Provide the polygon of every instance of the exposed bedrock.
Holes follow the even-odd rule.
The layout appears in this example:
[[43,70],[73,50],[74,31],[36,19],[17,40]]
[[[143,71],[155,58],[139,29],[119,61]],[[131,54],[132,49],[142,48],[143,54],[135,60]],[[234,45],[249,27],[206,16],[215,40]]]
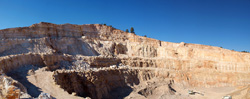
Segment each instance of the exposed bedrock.
[[35,53],[39,54],[41,53],[46,54],[59,53],[59,54],[63,53],[73,55],[79,54],[87,56],[94,56],[99,55],[94,49],[90,47],[90,45],[86,42],[82,40],[84,39],[78,38],[71,38],[67,37],[59,38],[45,37],[43,38],[12,38],[4,39],[0,40],[0,56],[13,55],[27,53]]
[[[16,81],[21,82],[19,79],[10,74],[18,74],[18,69],[28,66],[39,68],[46,67],[46,70],[54,72],[55,82],[62,88],[69,93],[84,97],[98,98],[119,98],[124,97],[129,94],[135,85],[137,85],[152,78],[159,78],[168,79],[184,86],[205,87],[240,86],[238,85],[245,86],[250,84],[250,53],[246,53],[229,50],[218,47],[196,44],[182,43],[176,43],[166,42],[150,38],[140,36],[122,31],[109,26],[98,24],[75,25],[71,24],[55,24],[42,22],[28,27],[13,28],[0,30],[0,68],[3,73],[7,74]],[[155,88],[151,87],[140,91],[145,97]],[[120,89],[127,89],[119,94],[114,92],[120,92]],[[31,68],[29,68],[25,72],[21,72],[27,74]],[[23,84],[25,88],[27,85]]]
[[173,74],[176,74],[174,78],[176,82],[181,81],[186,81],[190,85],[196,87],[194,86],[207,87],[215,87],[228,86],[245,85],[249,84],[250,80],[250,76],[248,70],[249,72],[249,68],[247,65],[238,63],[219,63],[214,61],[200,60],[201,61],[193,60],[188,60],[164,59],[160,59],[130,58],[124,58],[120,60],[123,64],[134,67],[140,67],[141,69],[146,68],[150,69],[154,69],[165,70],[162,72],[170,71],[175,73]]
[[0,59],[1,69],[3,73],[6,73],[11,72],[11,71],[26,65],[34,65],[39,67],[43,67],[45,66],[49,68],[49,69],[53,66],[54,66],[61,61],[72,61],[72,59],[70,57],[63,55],[47,54],[49,55],[43,54],[33,54],[29,53],[27,54],[23,54],[13,55],[2,57]]
[[60,71],[55,72],[54,75],[55,82],[62,88],[69,92],[70,94],[74,92],[78,95],[84,97],[90,97],[94,99],[111,98],[115,99],[120,98],[122,98],[126,96],[131,92],[132,92],[132,88],[130,88],[134,85],[138,85],[141,81],[145,81],[150,79],[156,75],[149,70],[141,70],[121,69],[105,69],[107,70],[92,71],[80,72]]

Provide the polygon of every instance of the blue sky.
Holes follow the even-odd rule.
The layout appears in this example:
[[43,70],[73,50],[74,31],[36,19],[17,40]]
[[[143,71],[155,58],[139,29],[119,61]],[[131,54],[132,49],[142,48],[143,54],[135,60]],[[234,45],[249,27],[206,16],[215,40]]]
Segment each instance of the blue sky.
[[216,46],[221,46],[227,49],[233,49],[239,51],[244,51],[242,50],[250,51],[250,0],[66,0],[10,0],[0,0],[0,29],[15,27],[29,26],[35,23],[38,23],[42,21],[60,24],[66,23],[79,24],[88,24],[105,23],[121,30],[130,29],[130,27],[134,27],[136,35],[146,35],[151,38],[159,39],[159,40],[179,43],[180,42],[192,43]]

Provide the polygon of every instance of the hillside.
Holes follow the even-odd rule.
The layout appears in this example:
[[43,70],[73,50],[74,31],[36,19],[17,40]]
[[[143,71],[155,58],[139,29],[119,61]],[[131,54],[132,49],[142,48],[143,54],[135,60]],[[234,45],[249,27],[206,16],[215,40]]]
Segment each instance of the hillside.
[[[5,98],[13,98],[17,97],[26,98],[38,97],[42,93],[50,94],[50,96],[59,99],[72,99],[85,98],[100,99],[111,98],[115,99],[124,98],[150,98],[163,99],[168,98],[181,99],[186,98],[209,99],[220,98],[227,94],[240,99],[250,99],[250,94],[249,86],[250,82],[250,53],[246,53],[234,51],[212,46],[184,43],[185,42],[177,43],[166,42],[150,38],[139,36],[119,30],[109,26],[98,24],[75,25],[73,24],[55,24],[43,22],[27,27],[12,28],[0,30],[0,68],[2,72],[0,83],[0,97]],[[193,90],[202,94],[189,95],[187,90]],[[242,94],[231,94],[236,92]]]

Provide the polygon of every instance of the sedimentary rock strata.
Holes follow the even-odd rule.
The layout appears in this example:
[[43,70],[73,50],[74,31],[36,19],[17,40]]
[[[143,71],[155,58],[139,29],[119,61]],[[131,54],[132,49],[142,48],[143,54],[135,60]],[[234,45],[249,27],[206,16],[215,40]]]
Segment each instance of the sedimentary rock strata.
[[[10,87],[2,87],[5,86],[13,86],[3,83],[8,75],[10,79],[14,78],[13,81],[21,82],[30,75],[38,76],[35,70],[53,72],[53,76],[54,84],[69,94],[78,97],[76,98],[87,97],[95,99],[108,98],[123,98],[131,94],[136,93],[133,98],[139,97],[144,98],[154,97],[153,94],[164,97],[170,97],[181,98],[176,89],[187,87],[203,87],[205,88],[229,86],[245,86],[250,84],[250,54],[234,51],[212,46],[184,43],[185,42],[177,43],[166,42],[150,38],[140,36],[122,31],[109,26],[98,24],[75,25],[71,24],[62,24],[60,25],[43,22],[27,27],[13,28],[0,30],[0,68],[2,72],[0,87],[2,91],[1,98],[12,97],[38,97],[42,92],[41,96],[46,95],[46,92],[37,91],[39,94],[35,94],[29,93],[31,89],[24,89],[30,84],[24,84],[24,86]],[[156,80],[153,85],[149,84],[143,85],[144,82],[149,82],[155,79],[164,79],[162,80]],[[168,90],[168,93],[157,93],[157,90]],[[37,84],[38,89],[45,90],[44,86]],[[47,94],[57,98],[53,92]],[[20,73],[20,77],[15,77],[15,73]],[[18,89],[13,92],[13,87]],[[26,68],[22,72],[20,68]],[[140,89],[142,85],[147,87]],[[180,87],[173,87],[177,85]],[[2,76],[6,74],[7,76]]]

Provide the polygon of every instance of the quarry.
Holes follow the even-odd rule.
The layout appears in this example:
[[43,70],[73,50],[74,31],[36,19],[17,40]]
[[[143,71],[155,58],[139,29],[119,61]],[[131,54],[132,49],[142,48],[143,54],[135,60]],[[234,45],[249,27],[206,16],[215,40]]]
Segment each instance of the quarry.
[[112,27],[101,24],[86,24],[82,25],[68,24],[57,24],[41,22],[27,27],[11,28],[0,30],[0,99],[31,99],[35,98],[40,99],[130,99],[221,99],[225,96],[229,96],[235,99],[250,99],[250,53],[244,53],[213,46],[185,43],[184,42],[178,43],[167,42],[137,35],[133,33],[129,33]]

